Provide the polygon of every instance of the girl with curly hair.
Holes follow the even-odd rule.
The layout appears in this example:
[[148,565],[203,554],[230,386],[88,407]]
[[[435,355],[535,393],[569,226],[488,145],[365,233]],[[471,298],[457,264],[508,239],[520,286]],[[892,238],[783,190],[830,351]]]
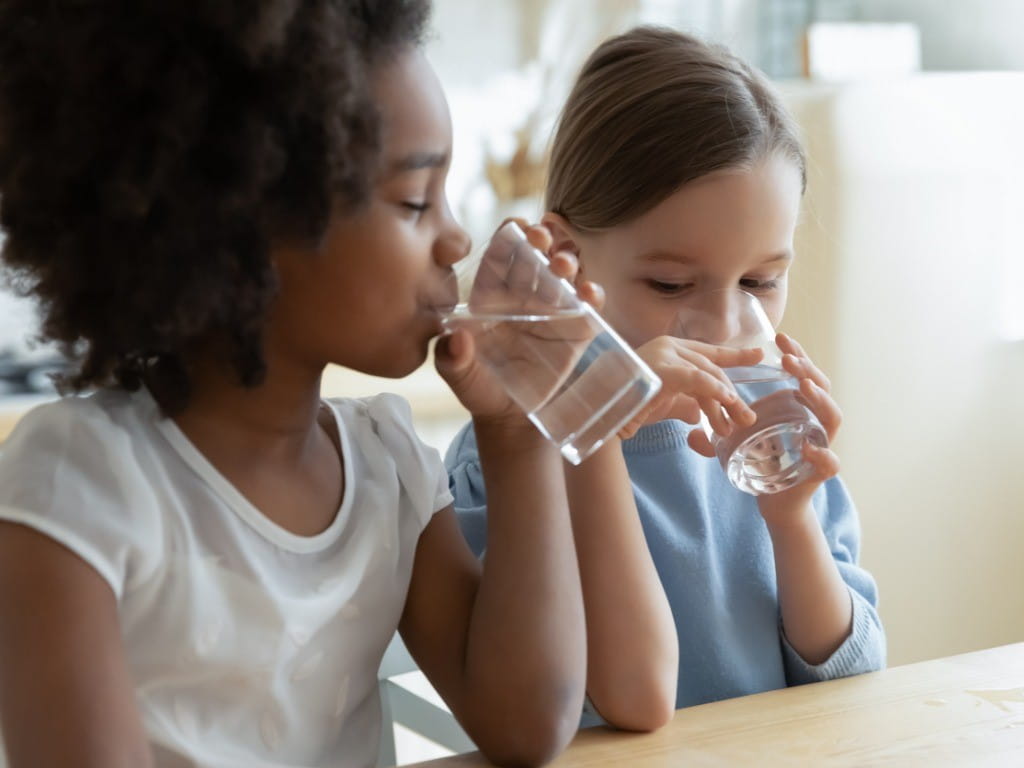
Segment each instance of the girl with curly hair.
[[[381,719],[376,670],[397,627],[421,667],[485,754],[498,763],[538,764],[561,749],[574,732],[584,694],[586,655],[581,590],[560,458],[478,364],[465,331],[438,344],[437,368],[473,416],[491,501],[490,555],[481,567],[459,534],[444,466],[414,435],[408,404],[393,395],[322,401],[320,373],[330,362],[380,376],[401,377],[419,367],[441,326],[431,300],[470,244],[450,213],[443,190],[452,147],[449,116],[441,88],[417,46],[429,11],[427,0],[174,0],[10,0],[0,5],[0,220],[6,237],[2,256],[16,285],[41,302],[44,336],[62,342],[82,363],[65,385],[80,392],[27,414],[0,454],[0,714],[11,767],[367,766],[375,763]],[[556,254],[555,271],[572,278],[575,260]],[[532,229],[532,242],[547,249],[551,237]]]

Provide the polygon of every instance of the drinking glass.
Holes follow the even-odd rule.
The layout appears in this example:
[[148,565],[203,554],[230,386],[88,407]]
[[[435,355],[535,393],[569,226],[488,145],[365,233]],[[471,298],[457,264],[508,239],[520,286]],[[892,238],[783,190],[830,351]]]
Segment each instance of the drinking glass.
[[757,415],[754,425],[740,427],[733,422],[732,432],[724,437],[713,431],[706,415],[702,414],[701,425],[715,449],[717,457],[732,484],[742,491],[755,495],[774,494],[804,482],[815,470],[802,456],[802,446],[806,441],[823,448],[828,445],[826,432],[799,392],[799,381],[783,369],[781,352],[775,342],[776,332],[757,297],[739,289],[693,292],[687,297],[669,334],[682,338],[736,348],[761,348],[764,357],[757,365],[723,369],[742,399]]
[[448,286],[448,300],[439,306],[445,330],[466,329],[474,338],[477,356],[490,369],[510,397],[571,464],[579,464],[613,436],[658,392],[661,380],[604,321],[591,305],[580,298],[571,284],[550,271],[548,258],[530,245],[521,227],[510,221],[497,231],[481,254],[457,263]]

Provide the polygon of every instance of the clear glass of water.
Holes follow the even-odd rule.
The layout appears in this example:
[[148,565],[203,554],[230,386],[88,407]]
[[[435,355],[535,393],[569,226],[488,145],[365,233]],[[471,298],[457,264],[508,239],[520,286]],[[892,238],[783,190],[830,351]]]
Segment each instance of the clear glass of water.
[[740,490],[757,496],[781,492],[806,480],[815,470],[802,458],[802,446],[806,441],[823,448],[829,445],[826,432],[799,392],[799,381],[782,368],[782,354],[775,342],[776,332],[757,297],[738,289],[694,292],[688,296],[670,333],[677,337],[737,348],[760,348],[764,355],[758,365],[723,369],[742,399],[756,413],[757,421],[749,427],[734,426],[727,437],[714,432],[706,416],[702,416],[702,427],[715,448],[716,454],[731,483]]
[[521,228],[511,221],[499,229],[482,253],[456,264],[447,301],[438,305],[446,330],[465,329],[473,335],[478,357],[490,369],[512,399],[571,464],[579,464],[613,436],[659,391],[661,380],[607,324],[590,305],[578,297],[572,285],[551,272],[547,258],[529,244]]

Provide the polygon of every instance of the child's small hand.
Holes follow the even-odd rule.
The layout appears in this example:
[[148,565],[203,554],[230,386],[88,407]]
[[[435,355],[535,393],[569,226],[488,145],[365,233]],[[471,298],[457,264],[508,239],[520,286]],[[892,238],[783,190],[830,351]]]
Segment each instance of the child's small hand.
[[740,398],[722,368],[757,364],[762,355],[760,349],[738,349],[718,346],[666,336],[661,336],[649,341],[636,350],[638,354],[662,380],[662,388],[649,405],[619,432],[623,439],[633,436],[641,426],[670,418],[678,419],[693,424],[698,423],[702,411],[706,414],[713,429],[723,436],[731,433],[732,427],[723,410],[738,424],[747,425],[754,423],[755,414]]
[[[815,415],[823,426],[830,443],[835,439],[842,420],[842,412],[830,394],[831,385],[828,378],[810,359],[799,343],[781,332],[776,339],[777,345],[784,355],[782,363],[785,370],[800,381],[799,398]],[[815,491],[828,479],[838,474],[840,466],[839,458],[830,448],[819,448],[806,442],[803,446],[803,458],[815,467],[816,473],[802,484],[780,493],[758,497],[759,508],[769,524],[779,520],[794,510],[806,509]]]
[[[440,339],[435,350],[435,366],[462,403],[475,418],[487,418],[525,420],[525,415],[511,400],[493,373],[477,358],[473,335],[464,329],[457,329],[451,334]],[[571,283],[575,281],[578,270],[578,262],[573,254],[566,252],[550,253],[552,238],[547,228],[530,226],[522,219],[507,219],[503,224],[513,221],[521,227],[533,247],[548,255],[552,272]],[[600,287],[587,281],[582,281],[575,286],[581,298],[599,308],[603,302],[603,292]],[[573,361],[567,357],[566,365]]]

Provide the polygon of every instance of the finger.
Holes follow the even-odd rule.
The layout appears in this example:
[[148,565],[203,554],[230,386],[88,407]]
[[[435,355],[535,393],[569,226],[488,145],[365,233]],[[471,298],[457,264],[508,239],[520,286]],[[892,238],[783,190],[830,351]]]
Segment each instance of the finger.
[[525,232],[527,230],[532,226],[530,224],[524,217],[510,216],[505,218],[504,218],[498,228],[500,229],[509,223],[514,223]]
[[435,347],[435,367],[445,380],[451,382],[457,380],[471,365],[475,356],[475,346],[473,337],[467,330],[459,328],[450,333],[439,338]]
[[[756,422],[756,414],[739,395],[734,383],[728,377],[724,371],[701,354],[694,350],[684,347],[677,350],[680,357],[706,373],[716,378],[724,387],[723,395],[718,398],[730,417],[738,424],[744,426],[750,426]],[[746,350],[755,352],[760,356],[761,350]]]
[[818,368],[799,342],[786,334],[780,332],[776,338],[776,342],[783,354],[790,354],[798,358],[807,372],[803,374],[813,379],[826,390],[831,390],[831,383],[827,376]]
[[620,429],[617,435],[621,440],[627,440],[633,437],[639,429],[641,425],[638,421],[632,420]]
[[703,431],[698,429],[694,429],[687,435],[687,442],[691,449],[699,454],[708,458],[714,458],[716,455],[714,447],[711,442]]
[[706,415],[711,428],[719,435],[724,436],[728,436],[734,430],[719,401],[705,398],[699,398],[698,401],[700,408]]
[[518,216],[510,216],[503,219],[496,231],[499,231],[509,224],[514,224],[527,238],[529,241],[530,234],[530,230],[537,228],[526,219]]
[[550,264],[551,271],[559,277],[567,280],[571,283],[575,281],[576,275],[578,271],[578,261],[575,255],[567,251],[559,251],[551,255]]
[[541,226],[524,226],[520,219],[516,222],[523,228],[529,242],[533,247],[545,254],[549,252],[553,244],[553,238],[549,230]]
[[677,419],[690,424],[696,424],[700,421],[701,413],[701,408],[698,401],[694,398],[683,395],[676,395],[668,400],[665,408],[661,410],[659,419],[651,419],[648,423],[669,418]]
[[514,248],[511,254],[508,270],[505,278],[508,291],[519,300],[530,300],[534,298],[539,284],[544,284],[545,279],[550,280],[550,275],[542,275],[547,269],[541,261],[536,258],[529,245],[519,242]]
[[596,283],[584,280],[578,287],[578,295],[585,301],[593,306],[599,311],[603,308],[606,296],[603,287]]
[[578,263],[574,255],[569,252],[561,251],[552,255],[550,262],[550,273],[540,272],[537,276],[535,296],[530,299],[530,306],[539,313],[548,313],[553,310],[564,309],[572,304],[570,294],[562,280],[566,280],[572,283],[575,278],[578,268]]
[[831,391],[831,383],[827,376],[810,360],[806,357],[802,357],[786,353],[782,359],[783,369],[792,375],[797,378],[809,378],[815,381],[816,384],[827,391]]
[[481,309],[509,308],[509,274],[516,261],[526,261],[520,253],[521,249],[526,250],[526,244],[522,241],[521,233],[505,229],[508,222],[519,223],[514,220],[506,220],[486,245],[480,257],[478,266],[475,273],[469,300],[471,307]]
[[838,405],[829,393],[816,384],[813,380],[806,378],[800,381],[800,392],[807,401],[807,405],[821,423],[830,442],[834,440],[842,422],[842,412]]
[[758,348],[736,348],[719,346],[691,340],[676,339],[681,348],[689,349],[698,353],[719,367],[733,367],[753,365],[760,361],[763,356],[763,351]]
[[826,480],[837,475],[840,470],[840,462],[838,456],[831,450],[827,448],[822,448],[808,442],[804,442],[802,452],[803,459],[814,467],[817,477],[822,480]]
[[801,353],[794,339],[786,334],[781,332],[776,335],[776,344],[783,353],[799,356]]
[[724,388],[724,392],[735,394],[735,386],[722,368],[710,360],[698,350],[691,347],[687,341],[670,337],[663,337],[662,341],[668,345],[668,352],[686,366],[701,370],[720,382]]
[[799,357],[810,357],[800,343],[793,337],[785,333],[779,332],[776,337],[776,343],[780,348],[785,347],[784,352],[793,354]]
[[724,381],[713,372],[706,370],[688,361],[680,361],[679,364],[667,364],[658,366],[658,371],[667,392],[718,401],[727,404],[733,404],[738,398],[736,391],[726,377]]
[[669,417],[680,418],[671,414],[672,398],[667,398],[660,394],[631,419],[618,433],[620,438],[627,439],[632,436],[644,425],[658,422]]

